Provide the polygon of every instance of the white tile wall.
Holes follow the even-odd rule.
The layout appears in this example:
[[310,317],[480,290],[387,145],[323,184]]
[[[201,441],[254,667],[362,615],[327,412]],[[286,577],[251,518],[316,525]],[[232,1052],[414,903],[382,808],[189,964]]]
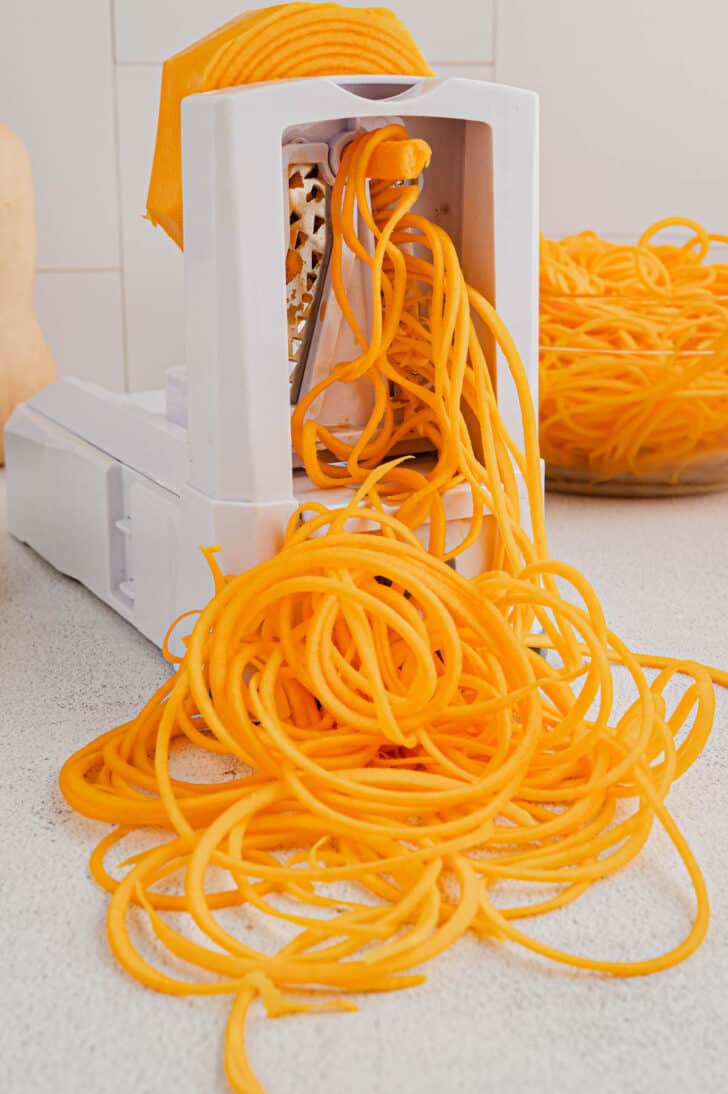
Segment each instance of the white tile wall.
[[95,382],[117,391],[124,391],[125,385],[121,299],[121,272],[46,272],[37,273],[34,294],[36,314],[55,359],[60,377],[74,377]]
[[[143,220],[156,120],[161,60],[243,9],[246,0],[37,0],[6,2],[0,22],[0,116],[21,134],[30,150],[34,170],[40,271],[36,287],[36,307],[62,374],[75,374],[115,388],[160,385],[166,368],[182,359],[182,256],[164,234]],[[612,0],[608,5],[568,0],[390,0],[438,71],[535,87],[541,94],[543,226],[549,235],[588,225],[614,236],[628,236],[659,214],[678,212],[699,217],[718,230],[728,231],[728,80],[725,76],[728,4],[706,0]]]
[[119,268],[119,245],[112,91],[111,19],[108,4],[97,0],[66,0],[60,4],[43,0],[12,0],[3,4],[0,19],[0,112],[3,120],[21,135],[29,149],[34,175],[40,268]]
[[498,15],[496,66],[498,80],[537,89],[541,97],[542,224],[546,233],[557,235],[587,226],[615,236],[633,236],[657,217],[679,214],[692,216],[725,233],[728,220],[728,4],[715,0],[610,0],[609,4],[574,0],[501,0]]

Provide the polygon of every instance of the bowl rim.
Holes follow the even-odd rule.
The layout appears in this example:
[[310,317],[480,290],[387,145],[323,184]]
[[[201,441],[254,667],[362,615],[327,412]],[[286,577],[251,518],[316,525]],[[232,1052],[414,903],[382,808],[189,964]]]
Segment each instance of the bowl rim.
[[707,289],[691,293],[661,292],[645,292],[644,294],[596,293],[559,292],[541,289],[539,293],[539,299],[612,301],[616,302],[643,303],[657,303],[676,306],[685,303],[704,302],[725,302],[728,306],[728,292],[716,294],[711,292]]
[[567,344],[552,345],[539,343],[538,348],[539,356],[543,353],[561,353],[575,355],[589,355],[594,357],[613,356],[636,358],[665,357],[673,358],[688,357],[714,357],[718,359],[725,356],[728,361],[728,346],[722,348],[710,347],[703,349],[690,349],[669,347],[650,349],[623,347],[603,347],[571,346]]

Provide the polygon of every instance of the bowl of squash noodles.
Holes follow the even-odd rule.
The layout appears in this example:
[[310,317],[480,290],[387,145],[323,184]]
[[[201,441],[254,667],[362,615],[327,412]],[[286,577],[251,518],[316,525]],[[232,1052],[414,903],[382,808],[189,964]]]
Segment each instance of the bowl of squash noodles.
[[[649,227],[635,244],[613,244],[588,231],[557,240],[542,240],[540,270],[540,440],[548,488],[567,492],[615,495],[652,495],[708,492],[728,488],[728,236],[707,232],[699,223],[683,218],[668,218]],[[666,228],[671,242],[658,242]]]

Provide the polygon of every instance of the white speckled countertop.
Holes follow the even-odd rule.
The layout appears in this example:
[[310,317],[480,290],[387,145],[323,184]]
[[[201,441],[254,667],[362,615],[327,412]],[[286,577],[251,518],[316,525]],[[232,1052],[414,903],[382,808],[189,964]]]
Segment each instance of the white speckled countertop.
[[[88,878],[87,855],[105,828],[73,815],[57,793],[56,776],[63,759],[90,737],[132,716],[167,672],[157,650],[82,587],[56,573],[28,549],[9,539],[0,513],[0,723],[2,754],[0,781],[0,940],[3,958],[2,1019],[0,1023],[0,1090],[11,1094],[224,1094],[221,1044],[228,1001],[167,998],[144,989],[116,967],[103,937],[106,897]],[[554,1090],[562,1094],[719,1094],[728,1085],[728,701],[720,694],[714,734],[698,763],[670,793],[669,804],[697,854],[709,885],[713,914],[709,937],[688,963],[652,978],[617,981],[553,967],[523,952],[466,938],[430,966],[426,985],[406,992],[365,998],[359,1013],[269,1020],[256,1014],[248,1028],[252,1061],[270,1094],[538,1094]],[[549,497],[548,510],[552,552],[582,568],[597,586],[613,628],[636,648],[728,664],[728,495],[638,502]],[[575,906],[529,927],[541,937],[597,956],[636,957],[670,947],[688,926],[692,903],[684,873],[663,837],[655,832],[641,858],[618,877],[597,886]]]

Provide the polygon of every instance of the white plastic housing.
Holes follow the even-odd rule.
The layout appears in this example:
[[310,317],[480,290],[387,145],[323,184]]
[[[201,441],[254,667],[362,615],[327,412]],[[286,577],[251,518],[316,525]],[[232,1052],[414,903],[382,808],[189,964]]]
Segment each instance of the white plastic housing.
[[[58,382],[16,410],[6,429],[10,530],[65,573],[77,578],[159,645],[173,616],[206,603],[212,586],[199,545],[220,544],[222,569],[233,573],[269,557],[280,545],[288,517],[302,500],[319,500],[330,506],[346,503],[349,490],[319,492],[293,463],[291,451],[284,271],[288,212],[282,180],[283,147],[298,136],[327,141],[340,132],[402,118],[411,134],[427,139],[434,151],[417,209],[443,224],[455,239],[467,278],[493,300],[519,346],[535,396],[537,371],[537,100],[533,93],[472,80],[377,77],[341,77],[259,84],[191,97],[183,102],[186,369],[171,369],[166,391],[119,396],[77,381]],[[318,325],[305,380],[352,351],[330,295],[324,320]],[[498,399],[507,427],[520,444],[521,420],[513,384],[499,361],[497,376]],[[321,413],[356,427],[365,394],[340,389]],[[448,536],[452,544],[463,535],[471,513],[469,493],[461,488],[447,496]],[[473,574],[489,564],[494,522],[487,520],[481,541],[458,559],[458,569]],[[365,309],[367,284],[348,286]]]

